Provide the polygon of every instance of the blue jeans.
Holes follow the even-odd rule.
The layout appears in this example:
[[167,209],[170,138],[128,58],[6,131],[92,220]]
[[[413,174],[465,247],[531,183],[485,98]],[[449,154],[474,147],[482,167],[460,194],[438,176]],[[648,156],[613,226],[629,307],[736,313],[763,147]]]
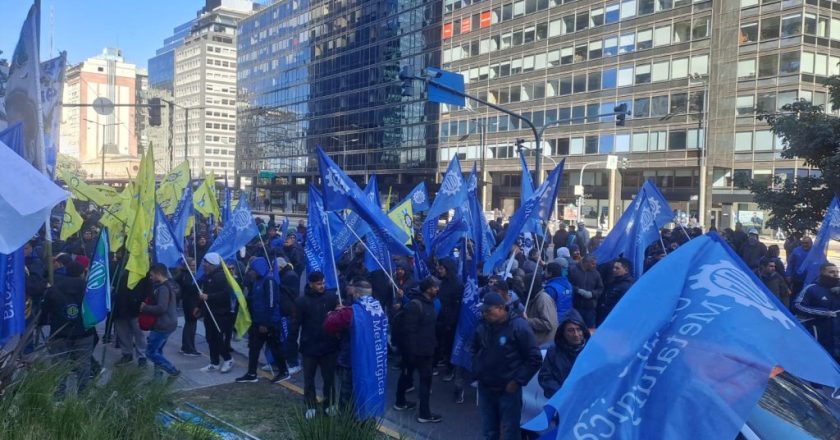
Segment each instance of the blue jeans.
[[479,409],[482,427],[482,438],[486,440],[520,440],[520,422],[522,406],[522,393],[521,386],[516,393],[508,393],[503,390],[498,391],[488,389],[479,384]]
[[146,357],[155,364],[155,369],[161,369],[170,374],[172,374],[178,371],[176,367],[163,356],[163,349],[169,337],[172,332],[161,332],[153,330],[149,332],[147,339],[147,344]]

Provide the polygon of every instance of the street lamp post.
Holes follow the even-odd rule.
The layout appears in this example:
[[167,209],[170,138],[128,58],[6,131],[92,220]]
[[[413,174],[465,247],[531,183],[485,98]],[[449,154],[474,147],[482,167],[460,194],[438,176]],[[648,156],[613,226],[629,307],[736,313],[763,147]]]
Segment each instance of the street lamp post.
[[88,119],[84,119],[85,121],[102,127],[102,138],[101,161],[101,183],[104,184],[105,182],[105,147],[106,127],[110,126],[114,126],[121,125],[121,122],[113,123],[108,123],[104,124]]
[[700,164],[699,162],[700,175],[698,205],[698,224],[705,225],[708,219],[706,214],[707,204],[707,167],[707,135],[702,135],[702,146],[701,143],[701,134],[704,130],[704,123],[707,117],[708,99],[708,81],[704,79],[698,74],[694,74],[692,79],[702,82],[703,86],[703,107],[698,121],[697,140],[697,147],[701,149],[700,154]]

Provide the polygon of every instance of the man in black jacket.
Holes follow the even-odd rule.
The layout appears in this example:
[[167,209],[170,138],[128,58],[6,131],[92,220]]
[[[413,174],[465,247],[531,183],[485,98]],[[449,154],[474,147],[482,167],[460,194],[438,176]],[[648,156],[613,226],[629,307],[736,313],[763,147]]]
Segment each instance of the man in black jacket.
[[609,281],[606,285],[598,304],[598,308],[597,325],[600,325],[605,320],[607,316],[630,288],[635,281],[631,274],[631,265],[630,261],[624,258],[617,258],[612,265],[612,273]]
[[198,289],[190,273],[187,269],[187,264],[192,273],[195,273],[195,259],[188,257],[186,264],[182,262],[179,267],[179,271],[175,277],[175,281],[178,285],[181,293],[181,301],[185,322],[183,327],[180,354],[187,356],[192,356],[197,357],[203,355],[195,348],[195,338],[198,318],[207,312],[201,309],[204,307],[201,303],[198,296]]
[[[43,313],[41,322],[50,326],[51,332],[50,337],[51,341],[48,345],[50,353],[58,361],[68,362],[76,376],[78,392],[84,391],[90,380],[91,370],[91,360],[96,337],[94,328],[86,329],[82,319],[82,304],[86,288],[83,266],[71,261],[66,266],[65,275],[55,274],[55,284],[46,291],[42,307]],[[56,391],[56,398],[61,400],[65,396],[68,376],[64,375]]]
[[512,440],[520,438],[519,428],[522,408],[522,389],[539,370],[542,359],[535,337],[528,323],[521,316],[511,316],[507,309],[505,300],[495,290],[485,295],[483,302],[484,317],[479,323],[474,334],[471,350],[473,362],[473,373],[478,382],[479,402],[483,436],[486,439],[499,439]]
[[840,314],[840,272],[837,266],[832,263],[823,263],[820,268],[820,274],[813,284],[807,285],[797,296],[794,303],[795,310],[801,315],[800,320],[805,328],[814,335],[817,340],[836,360],[840,361]]
[[[204,302],[202,312],[206,312],[204,319],[205,334],[210,354],[210,364],[202,368],[201,371],[208,372],[219,370],[223,373],[231,371],[233,364],[230,348],[230,342],[233,330],[234,316],[231,290],[220,264],[226,264],[218,253],[211,252],[204,255],[203,263],[205,273],[201,281],[201,293],[199,293],[199,299]],[[220,365],[220,357],[224,362]]]
[[114,283],[115,288],[112,294],[112,318],[117,340],[122,353],[121,359],[116,362],[116,366],[130,364],[133,360],[136,353],[138,357],[138,366],[144,367],[147,362],[145,355],[147,347],[146,333],[140,329],[138,322],[140,307],[144,299],[152,294],[153,290],[152,283],[148,277],[143,277],[133,289],[127,287],[128,273],[124,270],[117,270],[118,278]]
[[286,321],[287,327],[287,334],[283,344],[282,350],[289,370],[289,374],[295,374],[301,371],[298,348],[298,341],[300,330],[297,317],[296,300],[300,296],[301,282],[300,278],[286,259],[282,257],[277,257],[275,261],[279,277],[278,284],[282,294],[281,299],[281,310]]
[[455,260],[448,258],[441,261],[437,268],[438,276],[440,283],[438,296],[440,300],[441,309],[437,319],[436,331],[437,343],[437,356],[438,366],[444,366],[446,370],[443,380],[450,381],[455,377],[450,361],[455,332],[460,312],[461,300],[463,296],[464,287],[459,279]]
[[579,354],[590,337],[590,333],[578,312],[572,309],[560,326],[555,336],[555,344],[548,351],[539,372],[538,380],[546,398],[551,398],[562,386],[569,374]]
[[308,283],[302,296],[296,299],[297,317],[301,332],[300,339],[300,352],[303,358],[304,382],[304,398],[307,409],[305,413],[306,420],[315,418],[317,403],[316,397],[315,376],[320,368],[323,384],[324,403],[323,407],[330,416],[337,411],[332,405],[335,401],[334,386],[338,347],[338,340],[324,331],[323,325],[327,314],[338,307],[338,297],[333,293],[325,292],[325,278],[323,273],[317,271],[309,274]]
[[573,287],[574,294],[573,299],[574,308],[582,315],[584,321],[589,328],[594,328],[596,324],[596,306],[603,290],[603,283],[600,275],[597,269],[597,262],[594,256],[588,255],[578,263],[569,267],[569,280]]
[[435,328],[436,316],[434,301],[438,294],[439,289],[437,280],[432,277],[426,277],[420,284],[421,294],[413,298],[405,307],[401,332],[403,340],[401,348],[405,350],[401,373],[397,386],[396,404],[392,407],[397,411],[403,411],[417,408],[417,402],[408,402],[405,397],[406,390],[410,387],[413,380],[414,371],[418,371],[419,381],[418,398],[420,402],[419,414],[416,420],[420,423],[437,423],[442,420],[441,415],[431,413],[429,402],[431,391],[432,371],[436,346]]

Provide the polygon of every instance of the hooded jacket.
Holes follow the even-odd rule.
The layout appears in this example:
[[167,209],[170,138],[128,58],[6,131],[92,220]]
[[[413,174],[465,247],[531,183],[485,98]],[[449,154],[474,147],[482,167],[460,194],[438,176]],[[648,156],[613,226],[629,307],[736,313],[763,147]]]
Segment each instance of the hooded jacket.
[[555,325],[555,330],[557,325],[568,313],[572,306],[573,289],[568,279],[564,276],[560,276],[549,279],[546,283],[544,289],[546,293],[552,300],[554,304],[556,312]]
[[252,325],[259,326],[279,326],[281,318],[281,291],[271,276],[269,276],[269,267],[265,258],[259,257],[251,261],[250,267],[257,275],[257,279],[253,281],[249,287],[247,301],[252,320]]
[[317,293],[307,283],[303,295],[296,299],[297,320],[300,325],[300,353],[306,356],[324,356],[338,351],[338,339],[324,332],[323,325],[328,313],[336,308],[338,301],[336,294],[329,292]]
[[[549,348],[539,372],[538,379],[540,386],[544,389],[544,394],[547,398],[551,398],[562,386],[569,374],[578,356],[590,338],[590,333],[581,316],[578,312],[572,309],[559,326],[554,339],[554,345]],[[571,322],[578,325],[582,328],[584,339],[583,344],[579,347],[575,347],[569,346],[566,342],[563,334],[563,330],[566,324]]]
[[421,293],[412,297],[405,307],[404,316],[404,333],[402,337],[403,344],[409,356],[433,356],[437,347],[436,328],[436,313],[434,301],[427,298],[424,294]]
[[545,343],[553,340],[558,325],[557,308],[552,298],[547,294],[545,290],[539,290],[530,297],[526,311],[527,321],[533,332],[537,343],[540,347]]
[[176,298],[180,289],[174,281],[168,279],[164,282],[159,284],[154,284],[154,291],[152,304],[146,304],[142,306],[144,313],[148,313],[156,316],[157,318],[152,329],[154,331],[165,333],[172,333],[177,327],[177,309]]
[[206,273],[200,282],[202,288],[202,292],[208,296],[206,302],[212,312],[213,316],[233,316],[233,302],[231,289],[227,282],[224,272],[221,267],[216,267],[211,271]]
[[474,376],[482,387],[495,391],[502,391],[510,381],[514,381],[522,387],[527,384],[540,368],[541,354],[534,335],[528,323],[522,317],[509,315],[507,320],[501,323],[492,324],[483,319],[479,323],[476,329],[471,350]]
[[441,303],[441,311],[438,317],[439,322],[445,326],[453,328],[457,325],[464,288],[463,284],[458,280],[456,262],[452,259],[445,259],[440,262],[446,269],[446,275],[440,282],[438,297]]
[[51,327],[51,338],[62,338],[77,339],[93,335],[95,332],[95,328],[85,329],[82,318],[82,303],[86,288],[86,282],[84,278],[55,275],[55,284],[46,291],[43,301],[42,310],[42,321]]

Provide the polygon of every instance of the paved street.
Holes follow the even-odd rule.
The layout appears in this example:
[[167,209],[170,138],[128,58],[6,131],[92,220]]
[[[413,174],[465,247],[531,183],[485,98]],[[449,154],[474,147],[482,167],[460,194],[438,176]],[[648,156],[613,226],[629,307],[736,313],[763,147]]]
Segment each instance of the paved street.
[[[440,381],[441,375],[433,378],[431,410],[443,416],[443,422],[438,424],[420,424],[415,421],[415,412],[396,412],[392,408],[399,371],[389,367],[389,374],[387,410],[383,426],[392,432],[399,433],[414,439],[446,439],[471,440],[479,438],[479,419],[476,403],[476,394],[468,392],[465,403],[460,405],[454,403],[453,384]],[[179,326],[170,338],[164,350],[165,354],[183,373],[173,382],[178,390],[187,390],[234,382],[235,378],[244,374],[247,366],[247,340],[234,341],[232,345],[234,349],[235,368],[228,374],[200,372],[200,368],[208,364],[208,347],[203,335],[203,325],[199,322],[196,343],[197,349],[206,355],[202,357],[189,357],[179,354],[183,318],[179,318]],[[120,351],[110,344],[96,346],[95,356],[98,360],[102,359],[103,347],[105,347],[105,365],[108,370],[114,369],[113,365],[120,357]],[[301,395],[300,401],[302,406],[303,374],[299,373],[282,385]],[[259,384],[240,384],[244,387],[255,386],[272,386],[267,380],[269,373],[261,373],[264,377]],[[408,400],[416,400],[415,393],[408,393]],[[100,335],[104,329],[100,326]]]

